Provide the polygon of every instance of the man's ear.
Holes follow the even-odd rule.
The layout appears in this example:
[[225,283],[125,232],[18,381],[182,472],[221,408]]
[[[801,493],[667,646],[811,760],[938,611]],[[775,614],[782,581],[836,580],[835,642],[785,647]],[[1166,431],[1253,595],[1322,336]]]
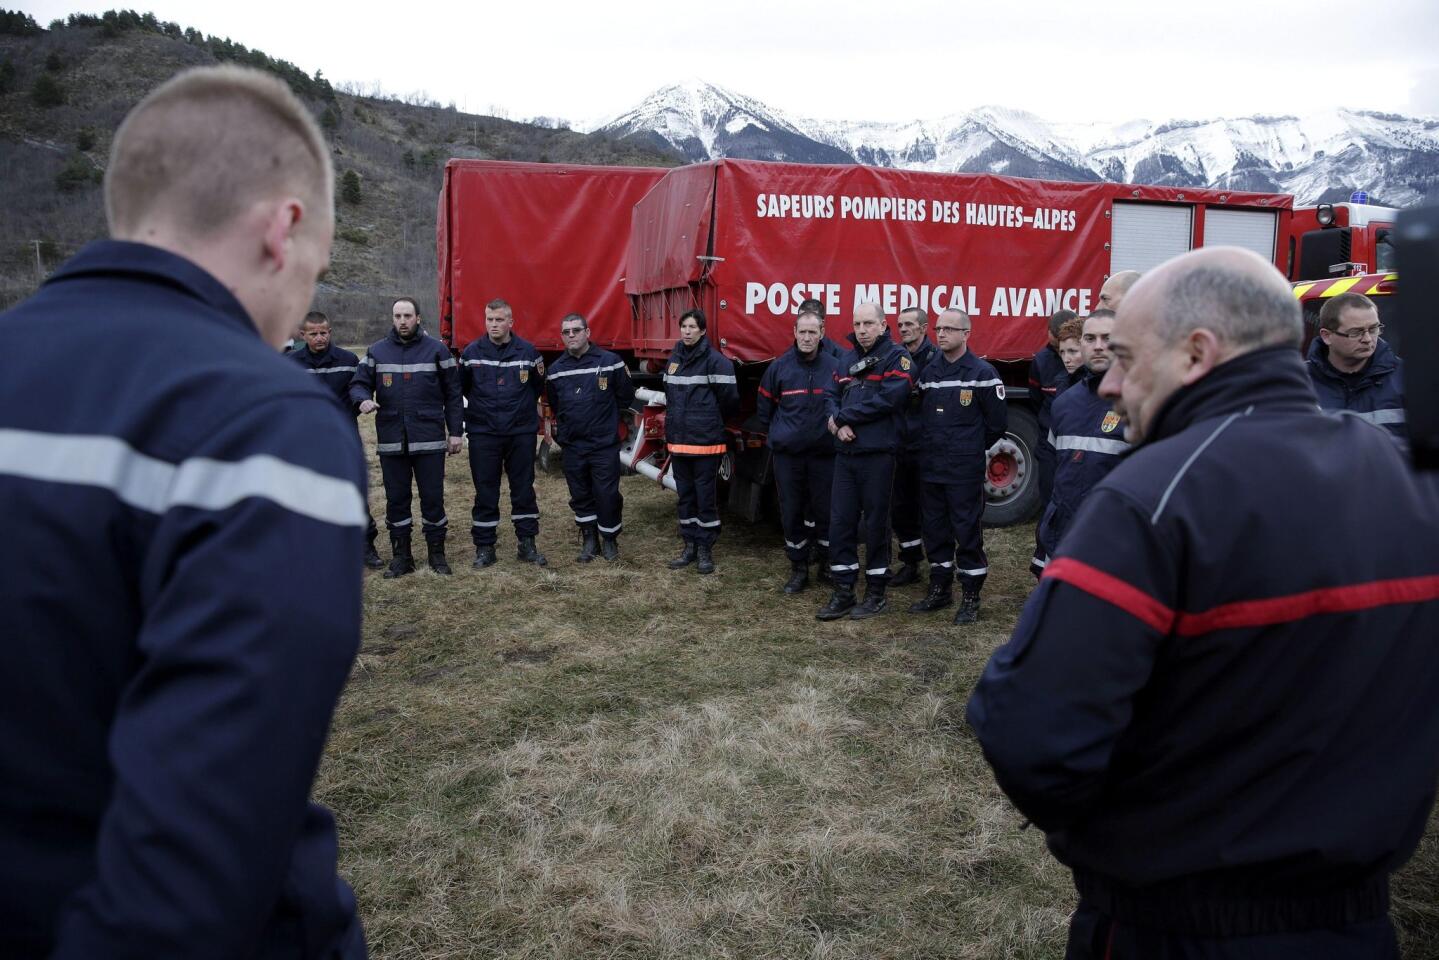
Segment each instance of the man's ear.
[[1184,350],[1183,361],[1182,385],[1189,385],[1209,374],[1214,368],[1225,359],[1225,350],[1220,340],[1210,329],[1200,327],[1193,330],[1185,337],[1182,345]]
[[263,240],[265,258],[273,271],[278,272],[282,271],[288,261],[291,241],[304,215],[304,205],[298,198],[288,197],[273,204],[266,216]]

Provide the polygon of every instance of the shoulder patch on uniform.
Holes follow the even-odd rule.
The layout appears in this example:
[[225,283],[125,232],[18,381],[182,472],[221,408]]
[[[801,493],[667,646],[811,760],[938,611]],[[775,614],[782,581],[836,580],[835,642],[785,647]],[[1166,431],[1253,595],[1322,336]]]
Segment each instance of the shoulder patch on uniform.
[[1001,383],[996,386],[996,395],[999,400],[1004,400],[1006,395],[1005,390],[1005,386]]
[[900,359],[900,364],[902,369],[907,372],[911,369],[913,365],[911,359],[907,356],[902,356]]
[[542,357],[537,357],[535,361],[535,368],[538,374],[542,376],[545,372],[545,365]]
[[1119,424],[1120,420],[1120,416],[1112,410],[1105,414],[1101,424],[1101,428],[1102,432],[1107,433],[1113,432]]
[[679,366],[679,362],[672,362],[669,366],[668,370],[669,374],[673,376],[677,373]]

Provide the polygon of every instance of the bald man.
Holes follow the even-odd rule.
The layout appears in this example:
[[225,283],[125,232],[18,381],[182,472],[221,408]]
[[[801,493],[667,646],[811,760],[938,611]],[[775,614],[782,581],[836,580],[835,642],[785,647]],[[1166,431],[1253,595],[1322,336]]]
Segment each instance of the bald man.
[[1301,313],[1284,278],[1263,258],[1235,248],[1208,248],[1173,259],[1136,283],[1118,311],[1110,344],[1113,360],[1098,389],[1127,420],[1126,437],[1136,448],[1087,496],[1006,645],[994,653],[970,701],[968,715],[1001,786],[1023,814],[1047,832],[1049,849],[1073,870],[1080,901],[1070,926],[1069,957],[1398,958],[1388,911],[1388,877],[1411,856],[1425,828],[1439,772],[1439,673],[1434,669],[1433,640],[1439,633],[1439,501],[1434,484],[1410,472],[1396,444],[1363,420],[1320,413],[1299,354]]
[[1112,311],[1116,311],[1128,292],[1140,278],[1141,274],[1134,270],[1125,270],[1114,274],[1107,279],[1101,288],[1099,296],[1100,307]]
[[[365,472],[354,424],[325,387],[276,352],[303,316],[328,261],[333,228],[333,179],[328,148],[307,108],[269,74],[225,66],[184,72],[146,96],[117,129],[106,173],[105,202],[112,239],[92,243],[58,269],[34,297],[0,317],[7,346],[0,367],[0,587],[6,671],[0,671],[0,955],[9,958],[363,958],[365,947],[350,890],[336,875],[336,830],[328,811],[307,802],[333,711],[359,644]],[[47,328],[65,329],[65,339],[33,335]],[[175,350],[176,336],[199,348]]]

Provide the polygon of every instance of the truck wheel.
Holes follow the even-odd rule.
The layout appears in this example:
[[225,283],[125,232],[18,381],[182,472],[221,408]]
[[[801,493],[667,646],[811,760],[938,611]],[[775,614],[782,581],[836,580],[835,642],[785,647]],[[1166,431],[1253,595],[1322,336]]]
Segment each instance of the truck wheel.
[[988,526],[1007,526],[1031,521],[1041,508],[1037,457],[1038,423],[1031,410],[1011,404],[1008,409],[1008,430],[996,447],[989,458],[985,480],[986,505],[982,521]]

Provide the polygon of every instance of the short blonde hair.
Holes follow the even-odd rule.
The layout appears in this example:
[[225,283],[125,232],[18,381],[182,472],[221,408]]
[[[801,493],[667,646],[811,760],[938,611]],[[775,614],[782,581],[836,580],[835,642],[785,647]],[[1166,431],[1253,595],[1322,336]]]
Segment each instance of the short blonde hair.
[[105,206],[112,236],[131,235],[146,219],[158,215],[194,237],[204,237],[229,224],[235,216],[259,200],[293,193],[333,211],[333,171],[326,142],[309,111],[280,80],[254,69],[226,65],[185,70],[151,92],[129,113],[115,134],[105,179]]

